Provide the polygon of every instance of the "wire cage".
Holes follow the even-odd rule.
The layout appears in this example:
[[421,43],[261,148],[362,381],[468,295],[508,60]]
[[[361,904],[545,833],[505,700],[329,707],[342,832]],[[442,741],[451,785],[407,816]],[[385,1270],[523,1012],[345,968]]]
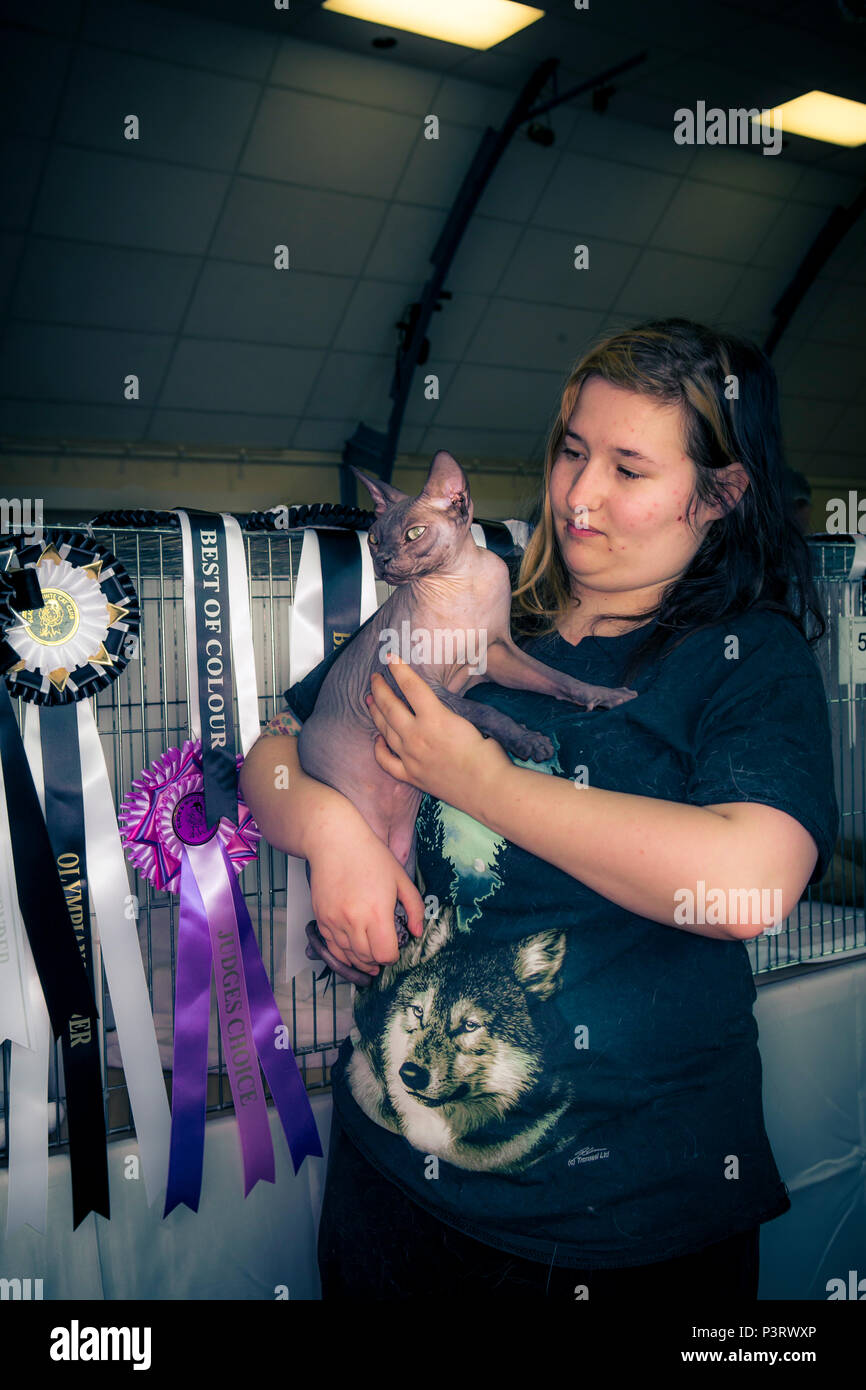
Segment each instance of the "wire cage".
[[[827,692],[842,829],[833,863],[821,884],[809,889],[779,932],[746,943],[756,976],[862,951],[866,944],[864,789],[866,782],[862,688],[840,682],[840,645],[851,640],[846,620],[866,615],[862,583],[850,578],[855,543],[816,537],[810,542],[829,632],[817,649]],[[95,697],[94,708],[117,808],[127,796],[133,779],[169,746],[180,746],[189,735],[183,617],[183,576],[180,532],[170,524],[92,527],[87,530],[115,554],[131,576],[142,608],[138,651],[120,677]],[[316,978],[317,965],[288,981],[285,977],[286,857],[262,841],[257,860],[246,867],[240,881],[274,992],[308,1091],[327,1089],[338,1048],[352,1027],[352,986],[332,977],[326,986]],[[282,705],[282,693],[289,685],[289,621],[304,531],[246,528],[245,535],[260,717],[264,724]],[[130,868],[130,885],[164,1073],[170,1092],[178,908],[176,898],[153,889]],[[95,939],[94,956],[101,987],[100,1031],[107,1133],[116,1137],[133,1129],[109,997]],[[232,1102],[213,999],[209,1051],[208,1114],[232,1109]],[[60,1048],[54,1045],[50,1080],[49,1147],[56,1150],[67,1142]],[[0,1073],[0,1162],[8,1158],[6,1127],[10,1049],[3,1043]]]

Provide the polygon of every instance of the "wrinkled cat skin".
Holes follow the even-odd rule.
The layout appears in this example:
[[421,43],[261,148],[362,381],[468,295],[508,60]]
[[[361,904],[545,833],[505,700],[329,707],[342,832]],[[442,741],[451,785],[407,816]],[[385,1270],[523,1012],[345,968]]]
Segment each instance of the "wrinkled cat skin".
[[[554,753],[547,736],[525,728],[500,711],[461,697],[471,686],[487,679],[506,687],[530,690],[582,705],[612,707],[634,697],[636,691],[589,686],[528,656],[513,643],[510,634],[511,583],[506,563],[492,551],[478,546],[471,533],[473,510],[468,480],[458,462],[444,450],[435,454],[424,489],[416,499],[353,468],[374,499],[376,517],[368,537],[376,577],[394,587],[394,593],[358,631],[323,681],[313,712],[304,723],[297,743],[302,770],[348,797],[413,879],[415,871],[415,823],[423,792],[392,777],[377,764],[372,748],[378,732],[365,703],[372,673],[378,671],[402,700],[403,696],[383,659],[385,632],[464,632],[464,651],[470,658],[479,651],[478,633],[486,635],[486,671],[480,675],[465,662],[438,664],[411,663],[448,708],[466,718],[520,760],[544,761]],[[371,977],[333,958],[314,921],[307,925],[309,958],[322,958],[338,975],[358,985],[369,985]],[[394,921],[401,947],[408,938],[405,910],[397,902]],[[407,532],[422,528],[411,540]]]

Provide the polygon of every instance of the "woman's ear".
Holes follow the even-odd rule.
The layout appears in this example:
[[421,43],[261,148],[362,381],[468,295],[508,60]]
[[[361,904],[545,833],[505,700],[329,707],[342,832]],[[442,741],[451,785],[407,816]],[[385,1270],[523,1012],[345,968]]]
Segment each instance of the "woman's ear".
[[750,481],[747,474],[739,462],[734,462],[717,471],[716,475],[726,495],[726,500],[707,508],[710,515],[715,519],[721,518],[737,506],[749,485]]

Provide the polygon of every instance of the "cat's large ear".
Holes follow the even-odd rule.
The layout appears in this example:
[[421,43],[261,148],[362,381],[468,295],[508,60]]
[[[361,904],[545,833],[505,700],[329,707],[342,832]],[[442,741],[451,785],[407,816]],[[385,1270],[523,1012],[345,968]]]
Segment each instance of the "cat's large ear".
[[469,482],[461,466],[447,451],[440,450],[435,455],[424,487],[420,495],[423,500],[435,506],[445,509],[453,509],[456,515],[462,518],[468,517],[470,509],[470,491]]
[[366,475],[353,465],[349,465],[356,478],[366,486],[374,501],[376,515],[380,516],[392,506],[398,502],[406,500],[408,495],[379,478],[375,479]]

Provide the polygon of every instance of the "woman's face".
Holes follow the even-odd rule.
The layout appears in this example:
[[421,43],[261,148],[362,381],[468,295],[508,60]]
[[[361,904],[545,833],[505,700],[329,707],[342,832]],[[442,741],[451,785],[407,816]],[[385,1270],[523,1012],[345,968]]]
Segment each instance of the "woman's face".
[[584,382],[550,477],[550,500],[560,552],[573,581],[573,593],[584,600],[596,593],[599,611],[623,609],[626,594],[633,595],[635,612],[656,598],[661,588],[684,571],[698,549],[709,523],[723,511],[699,503],[690,527],[685,514],[696,483],[696,468],[684,450],[682,411],[593,376]]

